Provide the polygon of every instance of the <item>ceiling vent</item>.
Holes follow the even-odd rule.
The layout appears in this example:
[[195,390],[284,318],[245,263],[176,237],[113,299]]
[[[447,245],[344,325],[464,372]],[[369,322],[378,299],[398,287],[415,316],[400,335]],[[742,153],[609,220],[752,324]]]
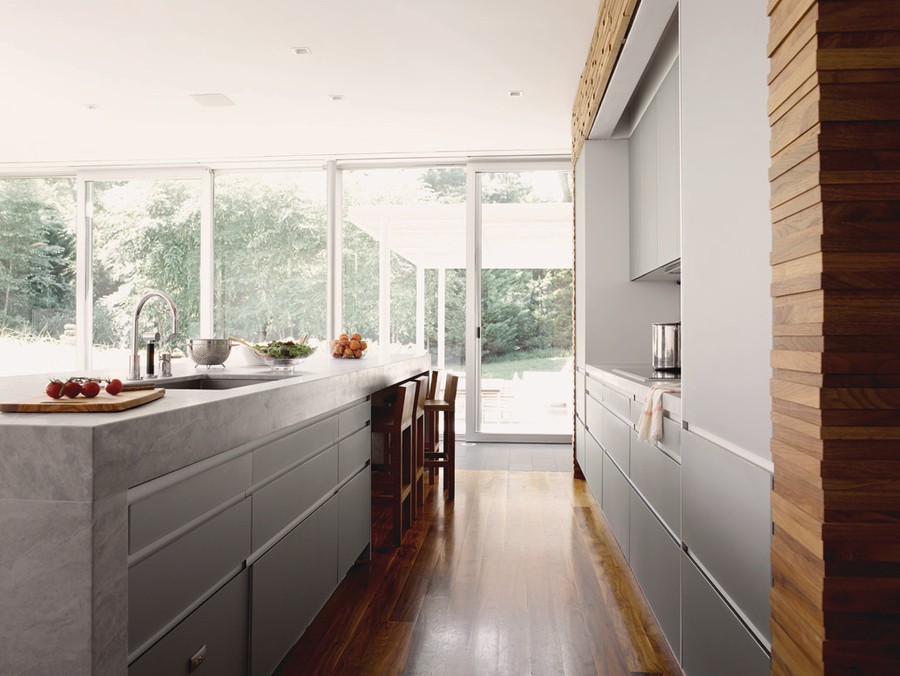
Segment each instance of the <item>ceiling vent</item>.
[[235,106],[234,102],[222,93],[209,93],[207,94],[194,94],[190,96],[195,102],[204,107],[222,107]]

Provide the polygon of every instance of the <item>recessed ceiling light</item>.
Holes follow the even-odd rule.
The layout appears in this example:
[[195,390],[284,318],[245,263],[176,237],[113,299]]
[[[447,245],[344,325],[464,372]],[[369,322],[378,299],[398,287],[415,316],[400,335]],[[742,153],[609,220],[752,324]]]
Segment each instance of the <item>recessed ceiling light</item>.
[[100,106],[96,104],[92,103],[86,103],[88,104],[84,104],[84,106],[87,110],[92,111],[96,111],[100,110]]
[[511,90],[509,91],[508,92],[508,96],[511,97],[516,98],[523,97],[524,95],[524,91],[520,90]]
[[291,49],[295,55],[310,55],[312,50],[308,47],[296,47]]
[[195,102],[204,107],[222,107],[233,106],[236,104],[222,93],[209,93],[207,94],[194,94],[190,96]]
[[331,101],[337,102],[342,101],[345,99],[344,95],[340,94],[330,94],[329,97]]

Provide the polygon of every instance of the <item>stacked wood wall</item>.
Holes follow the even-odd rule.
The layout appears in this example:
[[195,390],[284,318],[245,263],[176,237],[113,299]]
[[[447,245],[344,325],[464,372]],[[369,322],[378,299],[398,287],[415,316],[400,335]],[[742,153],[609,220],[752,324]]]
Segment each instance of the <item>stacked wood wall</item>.
[[584,142],[588,136],[598,111],[630,25],[632,17],[639,0],[600,0],[597,23],[589,49],[587,61],[579,82],[573,107],[572,122],[573,156],[573,165],[577,160]]
[[895,0],[769,0],[770,44],[771,201],[773,222],[773,458],[775,466],[773,513],[772,668],[776,674],[900,673],[900,3]]

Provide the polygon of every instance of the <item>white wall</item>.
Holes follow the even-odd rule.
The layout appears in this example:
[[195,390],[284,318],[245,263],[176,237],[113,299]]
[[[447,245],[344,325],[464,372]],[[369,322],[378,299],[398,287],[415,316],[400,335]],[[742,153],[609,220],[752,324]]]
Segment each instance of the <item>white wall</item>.
[[766,114],[768,65],[766,53],[768,26],[765,0],[680,0],[680,38],[682,122],[682,156],[683,417],[698,434],[706,432],[755,455],[770,459],[769,355],[772,335],[769,254],[771,247],[768,170],[769,164],[769,128]]
[[585,143],[576,167],[576,322],[576,365],[631,364],[651,364],[651,323],[676,321],[680,318],[679,288],[675,283],[631,282],[629,251],[629,157],[627,140],[590,140]]

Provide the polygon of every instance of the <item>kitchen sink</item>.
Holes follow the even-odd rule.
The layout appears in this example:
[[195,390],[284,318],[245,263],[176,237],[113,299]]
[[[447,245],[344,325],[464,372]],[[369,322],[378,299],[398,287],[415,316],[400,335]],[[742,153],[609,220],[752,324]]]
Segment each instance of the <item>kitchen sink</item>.
[[158,386],[167,389],[210,390],[224,390],[280,381],[286,377],[269,378],[231,377],[199,375],[185,378],[178,378],[171,381],[165,380],[156,381]]

